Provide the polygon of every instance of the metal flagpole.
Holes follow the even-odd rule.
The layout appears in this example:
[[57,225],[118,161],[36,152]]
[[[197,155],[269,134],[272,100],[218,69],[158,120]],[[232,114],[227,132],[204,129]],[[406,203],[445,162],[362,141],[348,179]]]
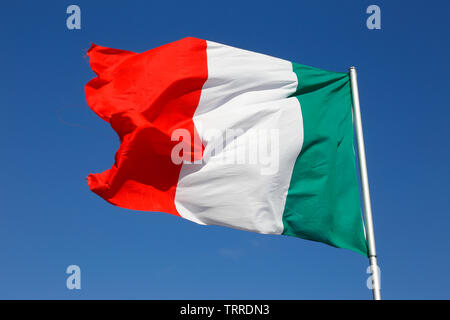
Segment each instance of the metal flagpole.
[[360,107],[356,68],[352,66],[349,70],[352,94],[354,120],[356,133],[361,183],[362,194],[366,235],[372,280],[372,284],[373,300],[381,300],[380,287],[380,276],[377,261],[373,223],[369,187],[365,151],[362,125]]

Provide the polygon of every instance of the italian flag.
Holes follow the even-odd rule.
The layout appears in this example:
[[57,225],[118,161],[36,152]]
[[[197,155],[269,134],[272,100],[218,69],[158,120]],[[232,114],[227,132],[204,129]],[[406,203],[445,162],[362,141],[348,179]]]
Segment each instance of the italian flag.
[[91,67],[97,76],[85,85],[86,98],[91,109],[117,132],[121,142],[111,169],[87,176],[87,181],[91,190],[110,203],[128,209],[170,213],[203,225],[218,225],[267,234],[280,234],[299,237],[353,250],[366,256],[367,250],[361,211],[353,141],[352,104],[349,74],[331,72],[213,42],[189,37],[142,53],[138,53],[93,45],[88,51]]

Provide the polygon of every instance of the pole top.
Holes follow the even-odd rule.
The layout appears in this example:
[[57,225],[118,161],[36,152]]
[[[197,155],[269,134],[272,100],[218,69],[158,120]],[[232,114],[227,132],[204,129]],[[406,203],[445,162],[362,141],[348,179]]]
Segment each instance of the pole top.
[[352,66],[348,69],[351,70],[356,70],[356,67],[354,66]]

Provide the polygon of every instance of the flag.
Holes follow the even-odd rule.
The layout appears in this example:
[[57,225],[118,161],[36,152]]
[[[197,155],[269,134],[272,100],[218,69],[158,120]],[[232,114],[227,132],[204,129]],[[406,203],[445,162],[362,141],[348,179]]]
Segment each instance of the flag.
[[97,76],[85,85],[87,103],[99,117],[108,122],[117,133],[121,142],[111,169],[87,176],[87,181],[91,190],[110,203],[120,207],[137,210],[165,212],[205,225],[220,225],[259,233],[288,235],[321,242],[367,254],[361,210],[353,141],[352,106],[349,73],[331,72],[205,40],[189,37],[140,53],[92,45],[88,52],[91,67]]

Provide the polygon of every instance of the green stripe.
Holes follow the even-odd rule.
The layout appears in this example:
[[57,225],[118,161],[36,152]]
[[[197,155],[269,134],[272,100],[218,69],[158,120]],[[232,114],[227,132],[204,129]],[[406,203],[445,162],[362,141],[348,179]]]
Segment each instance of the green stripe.
[[303,119],[304,139],[301,152],[295,163],[286,202],[283,218],[284,229],[283,234],[321,242],[337,247],[350,249],[367,256],[367,249],[363,227],[353,141],[352,106],[350,82],[348,73],[335,73],[293,63],[293,69],[298,79],[298,86],[296,91],[293,95],[299,100]]

